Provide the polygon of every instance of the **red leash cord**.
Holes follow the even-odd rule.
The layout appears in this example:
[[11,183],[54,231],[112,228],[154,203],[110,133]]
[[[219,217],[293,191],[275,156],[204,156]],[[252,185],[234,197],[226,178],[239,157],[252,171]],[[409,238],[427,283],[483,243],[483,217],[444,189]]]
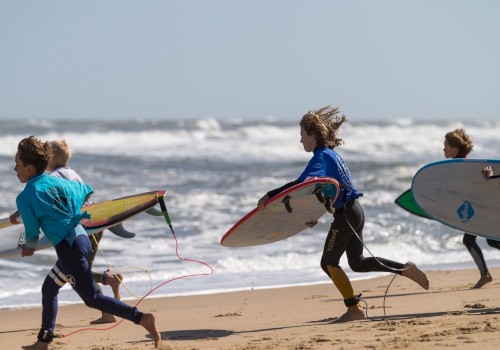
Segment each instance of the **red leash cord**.
[[[176,257],[180,260],[188,262],[191,262],[203,265],[209,268],[210,272],[204,273],[199,273],[180,276],[172,278],[163,282],[157,286],[152,289],[138,300],[138,301],[133,307],[137,307],[141,302],[158,289],[171,282],[182,279],[187,278],[201,276],[208,276],[213,274],[213,268],[209,264],[199,260],[194,259],[184,258],[179,255],[179,244],[171,223],[166,207],[164,203],[163,196],[158,198],[161,209],[164,216],[171,230],[175,242],[176,250],[175,248]],[[80,329],[64,335],[58,335],[54,337],[61,338],[65,338],[77,333],[85,331],[103,331],[110,330],[116,327],[122,323],[125,319],[121,319],[121,320],[112,326],[105,328],[97,328],[89,327]]]

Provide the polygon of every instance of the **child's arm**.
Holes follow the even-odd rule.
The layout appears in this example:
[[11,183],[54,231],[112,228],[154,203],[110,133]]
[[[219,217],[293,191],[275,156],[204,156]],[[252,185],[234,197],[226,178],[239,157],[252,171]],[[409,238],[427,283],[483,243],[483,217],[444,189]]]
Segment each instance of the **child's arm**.
[[291,187],[300,183],[302,182],[298,180],[297,180],[290,182],[279,188],[270,191],[259,200],[257,204],[257,207],[261,210],[265,208],[265,203],[268,199],[273,197],[279,193]]

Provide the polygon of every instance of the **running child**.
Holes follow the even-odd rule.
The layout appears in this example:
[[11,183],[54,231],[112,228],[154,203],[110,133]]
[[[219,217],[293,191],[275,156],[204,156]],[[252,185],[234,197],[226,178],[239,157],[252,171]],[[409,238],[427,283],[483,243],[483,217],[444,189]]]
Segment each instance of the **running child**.
[[336,146],[343,144],[343,140],[337,137],[340,126],[346,121],[346,117],[340,113],[339,109],[327,106],[315,111],[310,111],[304,115],[300,122],[300,128],[301,142],[306,152],[313,152],[313,156],[305,169],[298,179],[268,193],[261,198],[257,205],[259,209],[263,209],[266,201],[282,191],[311,177],[328,177],[336,179],[339,183],[341,190],[338,199],[334,204],[335,209],[334,218],[326,239],[321,260],[321,267],[333,282],[343,297],[347,311],[334,322],[346,322],[365,318],[365,314],[358,305],[360,300],[354,291],[349,279],[339,264],[341,256],[346,252],[350,268],[356,272],[364,272],[379,271],[396,273],[412,280],[425,289],[429,289],[429,283],[425,274],[411,262],[404,264],[381,258],[363,257],[363,239],[364,213],[358,198],[363,195],[354,187],[348,167],[340,155],[334,150]]
[[[162,338],[156,328],[155,318],[153,314],[140,312],[136,307],[132,307],[118,300],[101,294],[92,276],[88,261],[91,245],[89,238],[80,223],[81,219],[90,217],[87,212],[82,213],[80,209],[94,190],[89,186],[75,181],[69,181],[44,174],[51,156],[51,148],[49,143],[30,136],[20,141],[15,158],[15,170],[20,182],[26,184],[25,189],[17,196],[16,203],[25,227],[26,243],[22,247],[21,256],[32,256],[35,251],[41,229],[54,246],[62,272],[71,282],[73,288],[84,302],[88,306],[131,321],[142,326],[153,336],[155,347],[159,346]],[[42,305],[42,319],[41,328],[34,344],[21,347],[26,350],[48,350],[53,339],[58,307],[56,295],[53,290],[42,289],[42,296],[43,300],[53,300],[52,306]]]
[[[463,128],[459,128],[449,132],[445,136],[444,147],[443,151],[446,158],[466,158],[473,149],[473,141]],[[493,279],[488,269],[481,249],[477,243],[477,236],[469,233],[464,233],[463,238],[463,243],[471,255],[479,270],[480,274],[480,278],[472,288],[477,289],[482,287],[486,284],[492,282]],[[500,249],[500,241],[490,239],[486,239],[489,246]]]

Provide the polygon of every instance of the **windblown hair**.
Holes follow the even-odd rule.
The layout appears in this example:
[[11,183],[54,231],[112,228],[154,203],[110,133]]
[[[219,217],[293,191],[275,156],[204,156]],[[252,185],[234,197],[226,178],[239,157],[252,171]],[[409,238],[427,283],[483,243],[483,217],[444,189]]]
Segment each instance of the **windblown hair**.
[[317,110],[310,111],[301,118],[300,125],[310,135],[314,135],[316,140],[317,146],[322,147],[334,148],[344,143],[344,141],[337,137],[338,130],[343,123],[347,121],[345,115],[341,113],[338,107],[332,107],[329,105]]
[[18,154],[19,158],[25,166],[30,165],[34,166],[37,174],[41,174],[46,170],[49,160],[51,156],[51,147],[49,142],[44,142],[34,136],[30,136],[21,140],[18,145]]
[[71,157],[71,150],[69,146],[65,140],[57,140],[55,141],[51,141],[50,143],[52,150],[51,159],[52,157],[53,163],[51,163],[51,165],[53,164],[58,167],[62,166],[66,166],[69,161]]
[[448,144],[452,147],[458,148],[458,152],[456,158],[465,158],[473,149],[473,142],[471,138],[467,134],[463,128],[458,128],[453,131],[449,132],[445,135],[445,139]]

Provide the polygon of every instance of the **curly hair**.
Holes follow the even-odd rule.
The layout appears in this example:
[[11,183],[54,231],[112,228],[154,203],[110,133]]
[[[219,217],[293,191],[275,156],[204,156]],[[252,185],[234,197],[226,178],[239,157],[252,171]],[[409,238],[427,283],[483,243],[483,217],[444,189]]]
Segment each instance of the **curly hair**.
[[317,110],[310,111],[303,116],[300,122],[300,126],[310,135],[314,135],[316,140],[317,146],[322,147],[334,148],[344,143],[344,141],[337,137],[338,130],[343,123],[347,121],[345,115],[341,113],[338,107],[332,107],[329,105]]
[[455,158],[465,158],[473,149],[473,142],[471,138],[467,134],[463,128],[459,128],[445,134],[445,138],[446,142],[452,147],[455,147],[459,150]]
[[36,168],[36,173],[39,174],[43,173],[46,169],[52,152],[49,142],[44,142],[34,136],[30,136],[21,140],[18,145],[18,154],[19,158],[25,166],[28,165],[32,165]]

